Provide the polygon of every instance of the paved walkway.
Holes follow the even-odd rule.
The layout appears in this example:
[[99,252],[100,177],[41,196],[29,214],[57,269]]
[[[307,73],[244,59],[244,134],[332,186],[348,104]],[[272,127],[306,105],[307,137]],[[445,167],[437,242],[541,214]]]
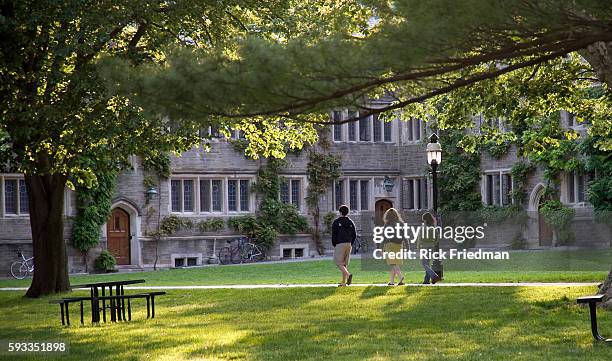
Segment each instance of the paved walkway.
[[[188,286],[126,286],[125,289],[139,290],[178,290],[221,289],[267,289],[290,288],[303,288],[326,287],[337,287],[337,284],[329,283],[331,284],[274,284],[242,285],[206,285],[198,286],[199,285]],[[411,284],[406,284],[407,286],[426,287],[573,287],[596,286],[600,283],[593,282],[573,283],[562,282],[558,283],[544,283],[536,282],[514,283],[448,283],[442,282],[435,285]],[[387,287],[387,284],[381,283],[374,283],[370,284],[354,284],[348,287]],[[5,288],[0,288],[0,291],[26,291],[27,287],[7,287]]]

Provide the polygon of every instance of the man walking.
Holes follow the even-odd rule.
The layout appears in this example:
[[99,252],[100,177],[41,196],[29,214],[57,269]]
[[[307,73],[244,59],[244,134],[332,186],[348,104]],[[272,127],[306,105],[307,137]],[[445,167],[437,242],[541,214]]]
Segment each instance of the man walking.
[[339,207],[340,216],[333,221],[332,226],[332,244],[334,247],[334,260],[337,266],[340,270],[342,274],[342,282],[338,285],[339,287],[349,285],[352,283],[352,274],[348,271],[348,267],[350,260],[350,254],[352,249],[352,245],[356,238],[356,232],[354,223],[348,216],[349,210],[348,206],[344,205]]

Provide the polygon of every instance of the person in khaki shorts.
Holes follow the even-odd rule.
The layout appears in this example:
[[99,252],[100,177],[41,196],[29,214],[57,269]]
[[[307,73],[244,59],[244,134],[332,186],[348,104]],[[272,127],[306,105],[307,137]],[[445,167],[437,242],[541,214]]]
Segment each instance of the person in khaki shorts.
[[333,221],[332,226],[332,244],[334,247],[334,260],[342,275],[342,281],[338,286],[344,286],[352,284],[352,274],[348,271],[348,267],[350,260],[350,254],[352,249],[352,245],[356,238],[356,232],[354,223],[348,216],[349,210],[348,206],[344,205],[339,207],[340,216]]

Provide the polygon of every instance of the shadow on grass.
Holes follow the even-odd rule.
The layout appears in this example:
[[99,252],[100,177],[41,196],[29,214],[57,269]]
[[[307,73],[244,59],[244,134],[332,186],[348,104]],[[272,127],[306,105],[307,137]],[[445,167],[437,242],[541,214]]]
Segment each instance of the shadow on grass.
[[[497,288],[348,287],[338,288],[223,290],[171,291],[157,302],[157,318],[145,321],[144,304],[138,304],[132,322],[93,326],[61,328],[56,305],[47,304],[48,299],[26,300],[15,294],[0,294],[0,329],[3,339],[65,339],[71,341],[71,351],[63,360],[134,360],[157,359],[180,360],[195,359],[350,360],[365,359],[388,360],[609,360],[609,350],[594,346],[591,341],[588,320],[588,311],[572,303],[577,296],[592,292],[593,288],[533,288],[503,287]],[[611,312],[601,313],[601,332],[612,331]]]

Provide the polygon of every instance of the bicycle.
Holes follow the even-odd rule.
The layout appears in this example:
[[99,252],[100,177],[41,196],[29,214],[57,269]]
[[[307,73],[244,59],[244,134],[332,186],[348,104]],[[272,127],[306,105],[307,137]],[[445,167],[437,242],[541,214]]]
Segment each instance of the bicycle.
[[253,240],[246,237],[242,237],[237,239],[227,241],[228,245],[224,247],[219,251],[218,256],[220,264],[229,264],[230,262],[234,264],[254,262],[265,259],[265,254],[261,248],[251,241]]
[[356,255],[357,254],[368,250],[368,247],[367,242],[362,239],[360,235],[361,231],[359,230],[355,240],[352,245],[352,254]]
[[33,264],[34,257],[28,258],[26,259],[20,249],[17,256],[22,258],[22,260],[16,261],[12,263],[10,268],[12,276],[17,279],[23,279],[34,272],[34,262]]

